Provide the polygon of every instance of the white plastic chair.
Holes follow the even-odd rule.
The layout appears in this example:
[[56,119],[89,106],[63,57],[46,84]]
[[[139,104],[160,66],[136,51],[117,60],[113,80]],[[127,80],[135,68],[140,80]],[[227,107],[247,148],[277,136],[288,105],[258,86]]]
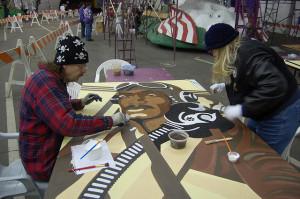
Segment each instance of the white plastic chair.
[[110,59],[112,60],[108,60],[104,62],[97,68],[95,76],[95,82],[99,82],[100,80],[100,73],[103,68],[104,72],[105,78],[107,77],[107,70],[110,69],[117,68],[121,67],[125,65],[132,65],[126,61],[119,59]]
[[73,99],[77,99],[81,88],[81,85],[75,82],[70,82],[67,86],[67,90],[72,100]]
[[289,161],[290,157],[290,151],[294,140],[296,136],[300,134],[300,127],[299,127],[294,135],[294,136],[286,147],[282,154],[281,153],[281,157],[282,157],[289,162],[291,161]]
[[[31,176],[27,175],[27,174],[20,159],[17,159],[11,163],[7,166],[4,166],[0,164],[0,198],[8,197],[23,196],[38,196],[39,198],[43,198],[44,193],[46,189],[46,187],[44,190],[40,189],[36,182]],[[19,133],[4,133],[0,132],[0,139],[18,139],[19,137]]]
[[22,16],[21,13],[17,13],[17,17],[19,17],[18,21],[20,26],[23,27],[23,22],[21,16]]
[[68,19],[70,17],[74,18],[73,12],[74,11],[70,9],[68,13]]

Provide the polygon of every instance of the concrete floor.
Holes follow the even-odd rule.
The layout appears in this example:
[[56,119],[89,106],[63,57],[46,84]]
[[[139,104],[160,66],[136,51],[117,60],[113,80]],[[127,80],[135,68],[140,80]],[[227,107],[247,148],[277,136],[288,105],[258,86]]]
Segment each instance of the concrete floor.
[[[176,79],[194,79],[200,83],[208,91],[211,84],[211,69],[213,58],[204,51],[198,50],[185,50],[177,49],[174,61],[174,55],[173,48],[160,47],[149,42],[142,38],[135,40],[135,45],[137,61],[137,67],[163,67]],[[19,113],[19,108],[20,98],[22,90],[22,86],[13,86],[11,98],[5,98],[5,82],[7,82],[11,64],[0,64],[0,111],[2,114],[0,122],[0,132],[14,132],[18,131]],[[92,38],[95,40],[91,42],[86,42],[86,49],[89,53],[88,72],[79,81],[80,85],[84,82],[94,82],[95,72],[98,66],[103,62],[114,57],[114,38],[111,39],[111,46],[109,46],[108,35],[104,41],[104,34],[96,35],[93,33]],[[28,44],[30,35],[37,40],[55,30],[59,27],[60,21],[50,21],[49,25],[44,22],[41,27],[34,24],[24,23],[23,34],[18,30],[12,33],[7,32],[7,41],[4,41],[4,35],[3,26],[0,26],[0,53],[16,47],[17,39],[22,39],[24,44]],[[280,45],[285,44],[300,43],[300,38],[295,39],[277,34],[275,34],[274,41],[270,44],[277,50],[280,55],[286,55],[290,53],[294,53],[300,55],[300,52]],[[0,163],[5,165],[19,154],[16,143],[15,146],[8,148],[8,143],[0,139]],[[300,169],[300,138],[296,138],[291,152],[292,160]],[[54,40],[41,50],[47,59],[53,60],[55,53],[54,47],[56,42]],[[24,80],[24,67],[20,65],[17,69],[14,77],[19,80]],[[228,102],[225,92],[216,95],[217,99],[227,106]],[[39,59],[37,56],[32,59],[31,70],[36,72]],[[101,83],[105,81],[103,73],[100,78]],[[74,34],[76,34],[76,26],[71,27]],[[8,151],[14,153],[13,157],[8,156]],[[74,18],[69,18],[68,21],[76,20]]]

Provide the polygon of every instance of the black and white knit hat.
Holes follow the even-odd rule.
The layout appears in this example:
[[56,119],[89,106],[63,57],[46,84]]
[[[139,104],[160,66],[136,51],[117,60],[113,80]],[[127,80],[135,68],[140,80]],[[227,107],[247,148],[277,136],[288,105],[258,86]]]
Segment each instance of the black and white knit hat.
[[80,64],[84,64],[89,62],[88,55],[88,54],[84,47],[85,44],[83,43],[79,37],[75,36],[71,36],[67,35],[69,36],[64,36],[62,37],[56,50],[57,50],[54,61],[55,64],[60,65]]

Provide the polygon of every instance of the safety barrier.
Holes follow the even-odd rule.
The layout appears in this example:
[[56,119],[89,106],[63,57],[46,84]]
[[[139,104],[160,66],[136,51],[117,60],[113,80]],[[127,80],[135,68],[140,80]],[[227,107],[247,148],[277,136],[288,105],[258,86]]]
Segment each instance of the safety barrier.
[[[45,56],[43,55],[42,50],[45,47],[51,42],[55,40],[57,43],[61,36],[65,34],[69,34],[73,35],[72,31],[68,22],[65,24],[60,24],[58,29],[44,36],[38,40],[35,40],[33,36],[30,37],[28,46],[25,46],[20,38],[17,42],[16,48],[0,53],[0,65],[7,64],[11,63],[11,67],[8,82],[5,83],[5,97],[9,97],[11,93],[11,85],[24,85],[26,81],[32,73],[30,68],[31,60],[33,56],[38,55],[41,60],[46,60]],[[17,65],[23,65],[25,69],[24,81],[18,81],[14,79],[14,75],[15,71]]]
[[[31,27],[32,25],[32,24],[37,23],[40,27],[40,24],[38,20],[38,14],[36,13],[34,13],[29,15],[17,16],[9,17],[5,19],[0,19],[0,24],[7,23],[4,27],[4,41],[7,41],[7,34],[6,32],[8,27],[7,24],[10,23],[11,23],[11,33],[17,29],[19,29],[22,33],[23,31],[21,27],[20,22],[22,19],[24,19],[28,20],[29,18],[33,19],[31,21]],[[67,14],[73,18],[74,17],[73,10],[67,11],[60,11],[54,10],[48,13],[44,12],[46,11],[41,10],[41,11],[43,14],[41,20],[41,25],[45,20],[49,25],[49,19],[55,19],[59,20],[58,14]]]
[[23,32],[20,24],[19,23],[20,20],[25,19],[32,18],[32,20],[31,27],[33,23],[38,23],[39,26],[39,23],[37,19],[38,14],[34,14],[36,13],[33,14],[20,16],[7,17],[9,18],[4,19],[0,19],[0,24],[6,23],[6,25],[4,25],[4,41],[7,41],[7,36],[6,31],[8,27],[8,23],[11,23],[11,33],[17,29],[18,29],[22,32]]
[[32,14],[30,15],[16,16],[5,18],[7,19],[0,19],[0,24],[5,23],[11,22],[15,20],[15,18],[18,20],[22,19],[37,17],[38,14]]
[[57,19],[58,22],[59,19],[57,18],[59,18],[56,11],[48,13],[47,13],[43,11],[42,12],[43,14],[41,20],[41,25],[43,21],[45,21],[49,24],[48,18],[49,20],[50,18],[53,22],[54,18]]
[[287,24],[283,24],[277,23],[267,22],[269,26],[275,26],[281,28],[279,27],[284,28],[290,28],[294,30],[295,29],[296,29],[300,30],[300,26],[298,25],[299,26],[295,25],[291,25],[291,26]]
[[[69,34],[73,36],[73,31],[72,33],[71,26],[76,26],[79,22],[79,20],[75,20],[70,22],[67,21],[64,23],[61,21],[59,28],[44,36],[36,41],[32,35],[29,39],[29,44],[25,46],[20,38],[19,40],[18,38],[16,48],[4,52],[0,52],[0,65],[7,64],[11,63],[11,68],[8,82],[5,83],[5,97],[9,97],[11,93],[12,88],[10,87],[13,85],[24,85],[26,81],[32,73],[30,68],[31,60],[34,56],[38,55],[41,60],[47,60],[41,50],[46,47],[52,41],[56,40],[55,49],[58,44],[61,37],[65,35]],[[24,81],[18,81],[14,79],[14,75],[17,64],[24,66],[25,70]],[[98,18],[97,15],[94,19]]]

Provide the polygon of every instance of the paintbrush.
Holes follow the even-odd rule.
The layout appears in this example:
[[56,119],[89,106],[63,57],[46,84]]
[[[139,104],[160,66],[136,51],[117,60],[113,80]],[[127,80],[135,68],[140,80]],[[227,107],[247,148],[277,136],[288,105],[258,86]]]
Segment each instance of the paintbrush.
[[224,135],[223,134],[224,139],[229,150],[232,156],[232,151]]
[[230,137],[226,137],[228,138],[223,139],[225,138],[220,139],[216,139],[205,141],[205,144],[210,144],[219,142],[224,141],[226,140],[224,139],[228,140],[232,140],[234,138]]
[[82,159],[84,157],[98,145],[102,140],[99,140],[96,144],[83,155],[80,159]]
[[85,167],[73,169],[68,170],[68,172],[77,171],[78,170],[82,170],[94,168],[101,167],[108,167],[109,165],[109,163],[104,163],[106,164],[102,164],[91,166]]

